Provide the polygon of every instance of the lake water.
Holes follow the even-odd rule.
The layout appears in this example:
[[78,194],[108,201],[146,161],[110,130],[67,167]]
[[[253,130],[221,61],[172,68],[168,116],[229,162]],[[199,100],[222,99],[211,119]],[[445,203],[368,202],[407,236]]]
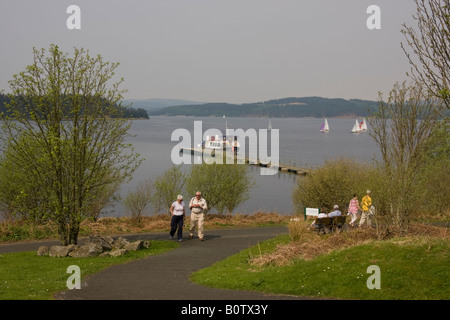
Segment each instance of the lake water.
[[[352,134],[350,131],[356,119],[329,119],[330,133],[321,133],[319,129],[324,119],[296,118],[275,118],[271,119],[272,129],[279,129],[279,145],[280,163],[290,164],[305,167],[313,167],[321,165],[327,160],[342,157],[350,158],[363,162],[369,162],[379,157],[378,147],[368,133]],[[231,129],[267,129],[269,120],[265,118],[219,118],[207,117],[203,118],[185,117],[153,117],[148,120],[134,120],[130,132],[133,136],[128,140],[145,159],[129,183],[122,185],[120,193],[124,196],[128,190],[133,191],[138,183],[148,178],[154,178],[172,166],[171,154],[172,150],[179,142],[171,140],[172,132],[179,128],[187,129],[191,134],[192,140],[194,135],[194,121],[202,121],[203,133],[206,129],[213,128],[219,129],[225,134],[225,119]],[[273,211],[283,214],[293,214],[294,208],[291,195],[294,187],[301,176],[287,173],[279,173],[275,175],[260,175],[260,167],[246,165],[256,183],[254,188],[250,190],[250,199],[239,206],[234,212],[247,213],[252,213],[258,210]],[[122,204],[118,203],[104,212],[106,216],[120,216],[124,214]],[[189,171],[191,165],[182,165],[183,170]],[[185,199],[189,199],[193,195],[183,194]]]

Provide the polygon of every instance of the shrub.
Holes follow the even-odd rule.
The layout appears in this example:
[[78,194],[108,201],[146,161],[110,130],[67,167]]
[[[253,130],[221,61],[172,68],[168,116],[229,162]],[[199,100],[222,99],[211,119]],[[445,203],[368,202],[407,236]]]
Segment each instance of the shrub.
[[379,175],[375,167],[359,163],[350,159],[339,159],[327,161],[322,167],[312,170],[304,179],[300,179],[292,194],[294,205],[299,213],[303,212],[304,207],[322,208],[330,212],[336,203],[339,207],[343,214],[346,214],[350,198],[351,199],[355,193],[361,198],[365,193],[367,189],[375,190],[378,183]]
[[129,192],[124,199],[123,204],[128,214],[130,214],[133,220],[140,222],[143,214],[150,203],[153,192],[153,185],[151,179],[146,179],[145,181],[140,183],[137,187],[135,191]]

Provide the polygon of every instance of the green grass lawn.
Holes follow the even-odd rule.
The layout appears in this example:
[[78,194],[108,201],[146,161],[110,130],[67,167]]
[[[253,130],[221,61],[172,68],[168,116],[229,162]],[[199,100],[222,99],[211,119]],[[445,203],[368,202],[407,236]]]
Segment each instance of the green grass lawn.
[[[389,300],[398,299],[450,299],[450,277],[449,268],[450,264],[449,253],[450,241],[432,238],[418,238],[405,241],[401,239],[385,241],[376,241],[346,249],[337,250],[308,261],[297,259],[292,264],[280,267],[274,266],[255,267],[248,263],[249,258],[274,249],[277,243],[289,243],[289,236],[280,236],[228,258],[209,267],[193,274],[191,278],[194,282],[207,286],[223,288],[251,290],[272,293],[314,297],[322,297],[348,299],[368,299],[372,300],[381,299]],[[377,265],[380,269],[381,289],[368,289],[366,282],[373,273],[367,273],[367,268],[372,265]]]
[[79,265],[81,272],[81,277],[97,272],[113,264],[120,264],[152,255],[160,254],[175,248],[180,244],[169,241],[151,241],[151,245],[148,249],[144,249],[137,251],[132,251],[121,257],[103,257],[73,258],[69,257],[63,258],[55,258],[47,256],[37,256],[36,251],[2,254],[0,254],[0,300],[41,300],[52,299],[52,295],[57,292],[67,289],[66,284],[67,279],[72,275],[66,271],[69,265]]

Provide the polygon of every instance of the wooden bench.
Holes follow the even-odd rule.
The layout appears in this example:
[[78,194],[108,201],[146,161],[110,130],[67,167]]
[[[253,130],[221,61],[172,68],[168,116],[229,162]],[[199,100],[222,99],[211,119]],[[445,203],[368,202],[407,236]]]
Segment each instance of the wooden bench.
[[338,217],[333,217],[332,224],[332,228],[334,232],[339,232],[343,230],[346,219],[346,216],[336,216]]
[[316,232],[319,233],[330,233],[332,230],[332,219],[334,218],[325,217],[323,218],[316,218],[315,221]]
[[347,216],[339,216],[335,217],[332,217],[316,218],[315,222],[316,232],[319,233],[323,233],[338,232],[342,231],[345,223],[346,217]]

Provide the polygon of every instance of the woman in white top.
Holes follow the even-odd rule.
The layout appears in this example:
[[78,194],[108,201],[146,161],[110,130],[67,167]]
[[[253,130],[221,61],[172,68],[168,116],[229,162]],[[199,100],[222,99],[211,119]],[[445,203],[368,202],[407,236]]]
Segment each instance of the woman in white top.
[[176,201],[171,205],[170,209],[171,215],[172,213],[171,225],[170,236],[172,240],[174,235],[178,228],[177,237],[180,242],[182,241],[182,232],[185,213],[185,204],[181,195],[177,195],[177,201]]

